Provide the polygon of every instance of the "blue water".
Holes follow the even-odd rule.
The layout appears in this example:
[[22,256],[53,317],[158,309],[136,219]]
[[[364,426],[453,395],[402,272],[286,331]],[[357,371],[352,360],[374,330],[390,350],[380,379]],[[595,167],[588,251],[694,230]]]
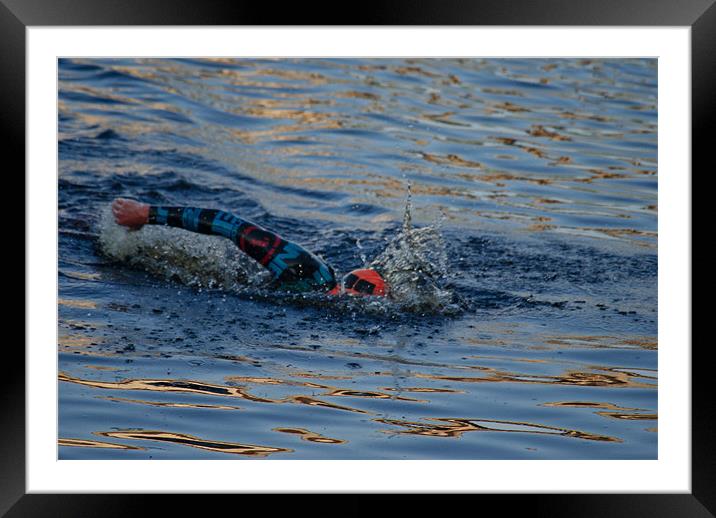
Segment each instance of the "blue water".
[[[657,60],[487,59],[190,59],[64,59],[59,62],[58,104],[59,274],[59,458],[66,459],[650,459],[657,457]],[[378,312],[359,304],[288,300],[255,289],[229,290],[156,273],[148,263],[138,266],[108,256],[100,246],[103,213],[114,197],[123,196],[157,204],[223,208],[266,226],[324,256],[341,273],[377,258],[401,229],[410,185],[412,225],[438,228],[448,262],[441,280],[450,302],[430,311],[395,305]],[[201,249],[199,237],[174,228],[167,239],[186,240]]]

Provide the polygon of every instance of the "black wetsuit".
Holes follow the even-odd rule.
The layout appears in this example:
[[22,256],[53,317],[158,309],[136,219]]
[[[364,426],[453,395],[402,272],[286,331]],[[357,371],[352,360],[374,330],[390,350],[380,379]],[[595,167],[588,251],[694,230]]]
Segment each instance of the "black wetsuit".
[[319,258],[299,245],[286,240],[256,224],[220,210],[188,207],[166,207],[150,206],[148,224],[167,225],[205,234],[219,235],[231,239],[241,250],[273,273],[275,286],[285,290],[302,292],[315,290],[328,291],[335,287],[337,283],[333,269]]

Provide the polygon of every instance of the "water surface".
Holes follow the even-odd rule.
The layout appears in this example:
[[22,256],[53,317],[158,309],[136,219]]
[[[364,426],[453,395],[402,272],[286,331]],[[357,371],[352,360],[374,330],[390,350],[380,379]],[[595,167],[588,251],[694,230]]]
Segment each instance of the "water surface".
[[[59,366],[59,459],[654,459],[657,454],[657,60],[491,59],[204,59],[64,59],[59,61],[58,122],[59,174]],[[414,282],[421,299],[384,304],[288,298],[261,290],[261,273],[226,240],[156,227],[129,234],[104,218],[112,198],[126,196],[153,203],[226,209],[271,228],[321,255],[341,273],[368,264],[399,243],[411,269],[401,282]],[[410,187],[412,231],[426,238],[399,241]],[[140,250],[142,259],[132,262],[124,252]]]

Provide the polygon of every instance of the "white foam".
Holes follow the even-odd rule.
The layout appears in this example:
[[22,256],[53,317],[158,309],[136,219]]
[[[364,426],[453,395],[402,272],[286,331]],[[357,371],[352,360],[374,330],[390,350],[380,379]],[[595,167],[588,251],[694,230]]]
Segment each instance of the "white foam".
[[101,252],[108,257],[159,276],[199,288],[212,288],[230,291],[240,291],[265,283],[269,274],[253,261],[242,253],[233,243],[225,238],[194,233],[180,229],[151,225],[145,225],[141,230],[131,231],[115,223],[109,207],[102,211],[99,225],[99,244]]

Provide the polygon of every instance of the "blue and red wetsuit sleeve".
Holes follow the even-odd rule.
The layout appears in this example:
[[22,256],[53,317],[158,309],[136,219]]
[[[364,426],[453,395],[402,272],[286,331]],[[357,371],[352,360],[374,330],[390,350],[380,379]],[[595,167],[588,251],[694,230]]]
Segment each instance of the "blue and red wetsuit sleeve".
[[241,250],[270,271],[281,287],[295,291],[322,290],[331,290],[336,284],[335,274],[332,268],[319,258],[299,245],[284,239],[278,235],[256,224],[227,212],[215,209],[207,209],[188,207],[170,207],[150,206],[148,224],[166,225],[204,234],[219,235],[231,239]]

